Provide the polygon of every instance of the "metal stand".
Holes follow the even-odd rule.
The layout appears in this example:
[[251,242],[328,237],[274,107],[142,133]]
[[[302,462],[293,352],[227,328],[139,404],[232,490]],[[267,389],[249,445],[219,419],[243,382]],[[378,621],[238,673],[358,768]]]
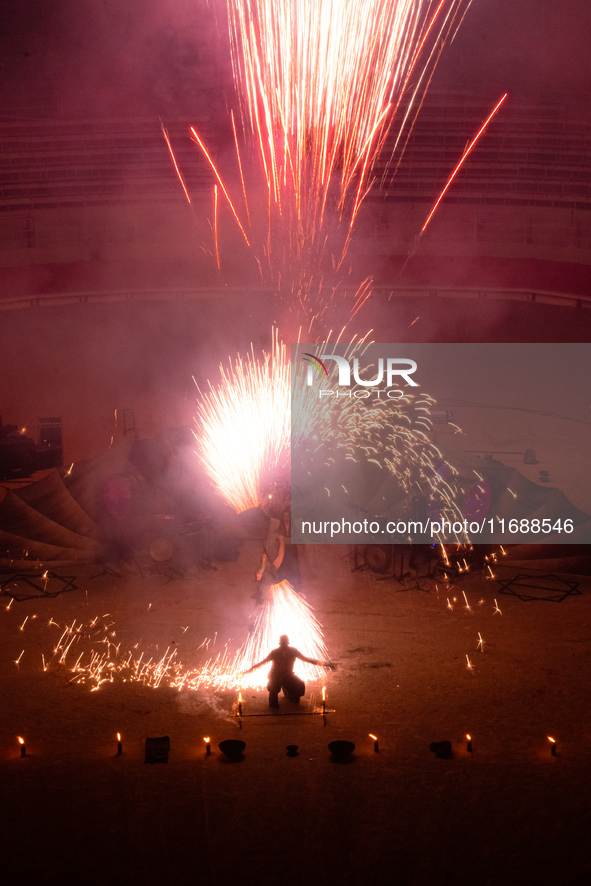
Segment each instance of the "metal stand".
[[[392,571],[390,575],[386,575],[378,576],[377,581],[395,580],[401,586],[400,590],[407,590],[409,589],[405,580],[409,576],[411,575],[410,571],[404,571],[404,550],[406,546],[396,545],[392,545]],[[400,572],[396,575],[396,548],[401,547],[400,558]]]
[[319,709],[312,711],[277,711],[277,710],[261,713],[244,714],[236,713],[231,716],[239,721],[239,728],[242,729],[242,722],[244,718],[258,718],[300,716],[322,716],[326,726],[326,718],[328,714],[336,713],[336,709]]
[[[404,590],[419,590],[430,594],[432,591],[431,589],[423,587],[420,583],[420,579],[418,567],[418,563],[415,567],[414,583],[410,587],[407,583]],[[421,576],[424,578],[431,578],[430,572],[427,576]]]

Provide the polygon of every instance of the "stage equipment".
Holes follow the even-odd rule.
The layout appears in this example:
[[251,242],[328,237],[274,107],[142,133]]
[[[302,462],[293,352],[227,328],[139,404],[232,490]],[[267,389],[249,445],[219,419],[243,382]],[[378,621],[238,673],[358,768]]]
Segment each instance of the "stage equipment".
[[34,472],[61,466],[63,464],[62,425],[61,418],[39,418],[39,439],[38,443],[26,435],[26,427],[20,427],[16,425],[3,425],[0,415],[0,480],[27,478]]

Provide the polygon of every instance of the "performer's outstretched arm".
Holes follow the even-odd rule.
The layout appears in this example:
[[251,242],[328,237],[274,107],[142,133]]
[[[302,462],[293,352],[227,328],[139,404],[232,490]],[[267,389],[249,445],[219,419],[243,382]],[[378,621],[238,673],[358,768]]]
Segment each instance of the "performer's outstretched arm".
[[270,661],[271,659],[270,655],[269,654],[266,658],[250,667],[250,668],[242,673],[246,674],[250,673],[253,671],[257,669],[257,668]]
[[318,666],[328,668],[332,670],[336,669],[337,665],[332,662],[327,662],[309,658],[303,655],[298,651],[297,654],[297,658],[307,663]]

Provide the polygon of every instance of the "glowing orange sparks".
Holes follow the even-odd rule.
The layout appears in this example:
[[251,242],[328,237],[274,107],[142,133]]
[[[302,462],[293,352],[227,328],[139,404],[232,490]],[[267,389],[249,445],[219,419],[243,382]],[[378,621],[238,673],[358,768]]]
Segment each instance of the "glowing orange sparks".
[[216,258],[216,262],[218,270],[221,269],[219,252],[218,237],[218,186],[214,184],[214,238]]
[[167,130],[161,122],[161,129],[169,151],[175,171],[183,189],[186,198],[189,204],[191,204],[191,199],[182,174],[177,162],[170,140]]
[[465,161],[493,118],[496,114],[507,97],[508,93],[505,93],[495,106],[475,136],[465,150],[461,158],[436,201],[421,230],[419,236],[423,234],[446,193]]
[[191,132],[194,139],[202,151],[213,172],[220,187],[225,197],[247,245],[250,247],[250,242],[227,190],[223,182],[215,164],[201,139],[195,129],[191,126]]

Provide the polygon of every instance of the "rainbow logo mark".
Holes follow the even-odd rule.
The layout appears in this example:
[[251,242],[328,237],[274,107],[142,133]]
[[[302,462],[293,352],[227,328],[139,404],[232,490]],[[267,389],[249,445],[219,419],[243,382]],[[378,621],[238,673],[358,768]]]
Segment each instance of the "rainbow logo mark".
[[[322,374],[322,371],[328,378],[329,374],[325,365],[321,359],[314,355],[307,353],[303,353],[303,359],[307,362],[313,366]],[[308,381],[308,385],[312,382]],[[309,380],[311,377],[309,374]]]

